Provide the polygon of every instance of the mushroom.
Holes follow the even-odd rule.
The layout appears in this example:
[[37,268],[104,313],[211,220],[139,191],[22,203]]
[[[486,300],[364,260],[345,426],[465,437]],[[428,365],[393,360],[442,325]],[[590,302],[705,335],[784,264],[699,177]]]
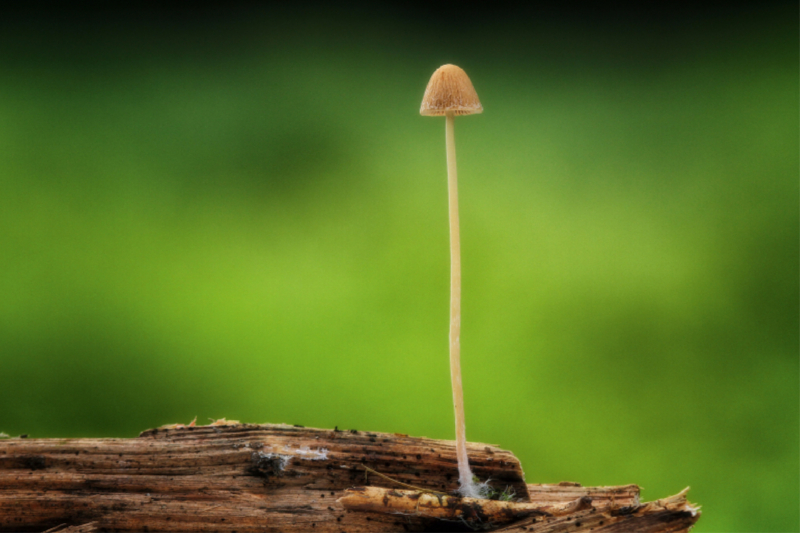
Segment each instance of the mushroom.
[[469,465],[466,444],[462,381],[460,365],[461,291],[461,270],[456,159],[454,133],[454,116],[482,113],[483,109],[476,92],[467,74],[458,66],[448,64],[442,66],[434,72],[427,86],[420,109],[421,116],[446,116],[446,153],[448,176],[451,266],[450,331],[450,364],[456,431],[456,447],[459,475],[460,495],[467,497],[481,497],[483,492],[482,487],[474,481]]

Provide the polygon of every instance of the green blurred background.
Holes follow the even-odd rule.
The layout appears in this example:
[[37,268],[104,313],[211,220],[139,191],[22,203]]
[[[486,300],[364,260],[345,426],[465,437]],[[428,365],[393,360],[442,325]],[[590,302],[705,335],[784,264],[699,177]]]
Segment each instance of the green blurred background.
[[464,279],[462,354],[468,438],[512,449],[522,461],[528,482],[580,481],[583,485],[640,483],[645,500],[665,497],[689,485],[704,514],[695,531],[797,531],[800,494],[798,364],[798,5],[747,3],[690,6],[672,4],[548,7],[487,6],[464,13],[459,4],[350,4],[335,9],[317,5],[278,10],[260,4],[175,4],[167,11],[136,3],[60,8],[29,7],[5,14],[0,28],[0,432],[38,437],[130,437],[158,425],[216,418],[396,432],[446,439],[454,437],[447,351],[449,261],[443,120],[418,116],[420,99],[431,73],[443,63],[457,63],[470,74],[486,113],[457,120]]

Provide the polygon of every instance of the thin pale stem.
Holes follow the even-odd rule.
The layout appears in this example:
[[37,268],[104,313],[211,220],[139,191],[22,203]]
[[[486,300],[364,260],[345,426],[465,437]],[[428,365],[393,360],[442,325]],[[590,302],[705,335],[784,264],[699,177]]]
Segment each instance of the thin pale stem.
[[459,480],[462,491],[471,491],[473,484],[472,474],[469,466],[466,443],[463,395],[460,361],[461,299],[461,269],[458,198],[456,157],[454,133],[454,115],[451,111],[446,116],[446,144],[448,179],[451,262],[450,336],[450,360],[451,378],[455,415],[456,437],[456,446],[459,474]]

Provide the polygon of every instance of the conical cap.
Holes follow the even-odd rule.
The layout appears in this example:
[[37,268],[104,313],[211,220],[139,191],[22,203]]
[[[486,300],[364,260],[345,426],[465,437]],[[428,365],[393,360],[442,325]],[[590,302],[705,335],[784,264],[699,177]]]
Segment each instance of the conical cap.
[[452,112],[456,115],[464,115],[482,113],[483,109],[471,81],[463,69],[455,65],[447,64],[437,69],[433,74],[425,91],[419,114],[426,116],[437,116],[444,115],[448,112]]

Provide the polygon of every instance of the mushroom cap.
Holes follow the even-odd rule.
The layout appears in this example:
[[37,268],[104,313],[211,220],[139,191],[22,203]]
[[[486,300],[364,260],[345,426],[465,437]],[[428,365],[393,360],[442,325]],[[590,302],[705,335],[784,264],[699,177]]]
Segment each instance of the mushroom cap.
[[433,74],[428,84],[424,94],[420,110],[420,114],[424,116],[440,116],[451,112],[455,115],[465,115],[482,113],[483,109],[472,83],[464,70],[457,66],[451,64],[447,64],[438,68]]

